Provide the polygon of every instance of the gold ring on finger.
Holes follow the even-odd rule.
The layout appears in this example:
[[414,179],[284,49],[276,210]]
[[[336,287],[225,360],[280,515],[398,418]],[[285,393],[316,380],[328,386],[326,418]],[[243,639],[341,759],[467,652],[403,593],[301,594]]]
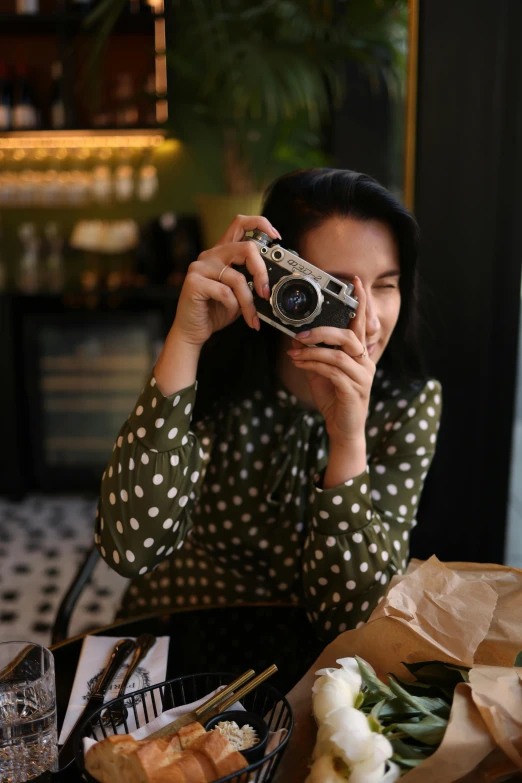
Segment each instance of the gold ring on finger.
[[218,282],[221,282],[224,272],[228,267],[226,264],[221,271],[218,278]]

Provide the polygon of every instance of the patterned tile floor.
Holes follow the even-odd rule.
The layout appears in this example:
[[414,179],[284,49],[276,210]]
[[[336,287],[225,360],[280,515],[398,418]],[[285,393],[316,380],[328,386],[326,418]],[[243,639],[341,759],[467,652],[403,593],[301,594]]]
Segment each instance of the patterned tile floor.
[[[17,504],[0,499],[0,641],[19,639],[35,641],[45,645],[50,644],[50,634],[59,603],[70,584],[85,553],[92,543],[95,508],[95,498],[32,496]],[[96,567],[90,584],[84,589],[72,618],[70,635],[110,622],[114,616],[127,581],[108,568],[101,560]]]

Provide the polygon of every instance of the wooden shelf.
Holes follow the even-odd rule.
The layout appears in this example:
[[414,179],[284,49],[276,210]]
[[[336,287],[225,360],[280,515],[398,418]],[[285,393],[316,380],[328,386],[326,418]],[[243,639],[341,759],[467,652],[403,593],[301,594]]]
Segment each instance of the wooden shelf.
[[12,289],[0,291],[0,300],[15,300],[52,303],[57,301],[68,306],[73,299],[76,307],[83,301],[88,305],[94,299],[98,299],[102,303],[113,300],[119,304],[123,301],[177,301],[181,290],[181,285],[147,285],[142,287],[124,288],[112,290],[96,290],[88,292],[79,287],[71,287],[58,292],[39,291],[34,293],[26,293]]
[[123,147],[133,148],[152,147],[159,145],[164,139],[166,134],[165,130],[159,127],[122,128],[84,128],[65,130],[27,130],[0,132],[0,150],[21,149],[56,148],[109,147],[117,149]]

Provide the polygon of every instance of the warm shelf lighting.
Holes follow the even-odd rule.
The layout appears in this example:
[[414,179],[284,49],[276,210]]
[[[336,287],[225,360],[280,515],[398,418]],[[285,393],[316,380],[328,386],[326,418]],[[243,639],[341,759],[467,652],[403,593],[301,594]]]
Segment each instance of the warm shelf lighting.
[[159,99],[156,103],[156,118],[158,122],[162,123],[168,121],[168,101],[165,99]]
[[159,55],[155,57],[156,67],[156,96],[164,96],[167,91],[167,63],[165,55]]
[[32,149],[74,150],[83,149],[120,149],[153,148],[159,146],[164,140],[164,136],[157,130],[150,131],[146,130],[130,131],[119,130],[114,132],[104,131],[15,131],[0,135],[0,150],[15,150],[19,152]]
[[155,49],[156,53],[164,53],[166,49],[166,36],[165,21],[164,17],[155,19]]

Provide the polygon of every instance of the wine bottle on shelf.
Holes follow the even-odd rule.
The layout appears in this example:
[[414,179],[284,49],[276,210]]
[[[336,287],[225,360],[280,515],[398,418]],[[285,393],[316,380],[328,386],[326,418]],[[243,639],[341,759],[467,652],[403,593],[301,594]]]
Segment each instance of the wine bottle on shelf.
[[12,124],[12,89],[11,84],[8,78],[8,73],[6,65],[0,62],[0,131],[6,131],[10,129]]
[[31,84],[29,80],[26,66],[20,63],[16,69],[16,75],[14,83],[13,94],[12,125],[13,129],[37,129],[40,125],[40,114],[36,105]]
[[39,0],[16,0],[16,14],[37,14],[39,10]]
[[61,61],[55,61],[51,67],[52,83],[50,97],[50,127],[53,129],[64,129],[66,122],[65,105],[63,95],[63,74]]
[[32,223],[25,223],[19,226],[18,231],[19,238],[21,242],[23,250],[19,259],[16,277],[16,285],[19,290],[25,293],[34,293],[38,290],[39,284],[39,254],[40,242],[36,233],[35,225]]
[[157,125],[156,116],[156,81],[155,73],[150,73],[147,77],[144,87],[144,95],[142,115],[143,119],[143,123],[145,127],[154,127]]
[[106,92],[106,90],[103,90],[100,98],[99,98],[97,106],[90,118],[90,125],[95,128],[105,128],[113,124],[113,111],[109,101],[109,97]]
[[134,92],[132,75],[128,73],[118,73],[116,80],[116,84],[114,92],[114,97],[116,105],[115,114],[115,123],[117,127],[130,127],[138,124],[138,109]]
[[44,232],[46,239],[46,254],[44,274],[45,274],[45,286],[48,291],[53,292],[58,292],[63,289],[65,278],[64,269],[63,248],[64,242],[59,230],[58,225],[54,222],[49,222],[44,227]]

